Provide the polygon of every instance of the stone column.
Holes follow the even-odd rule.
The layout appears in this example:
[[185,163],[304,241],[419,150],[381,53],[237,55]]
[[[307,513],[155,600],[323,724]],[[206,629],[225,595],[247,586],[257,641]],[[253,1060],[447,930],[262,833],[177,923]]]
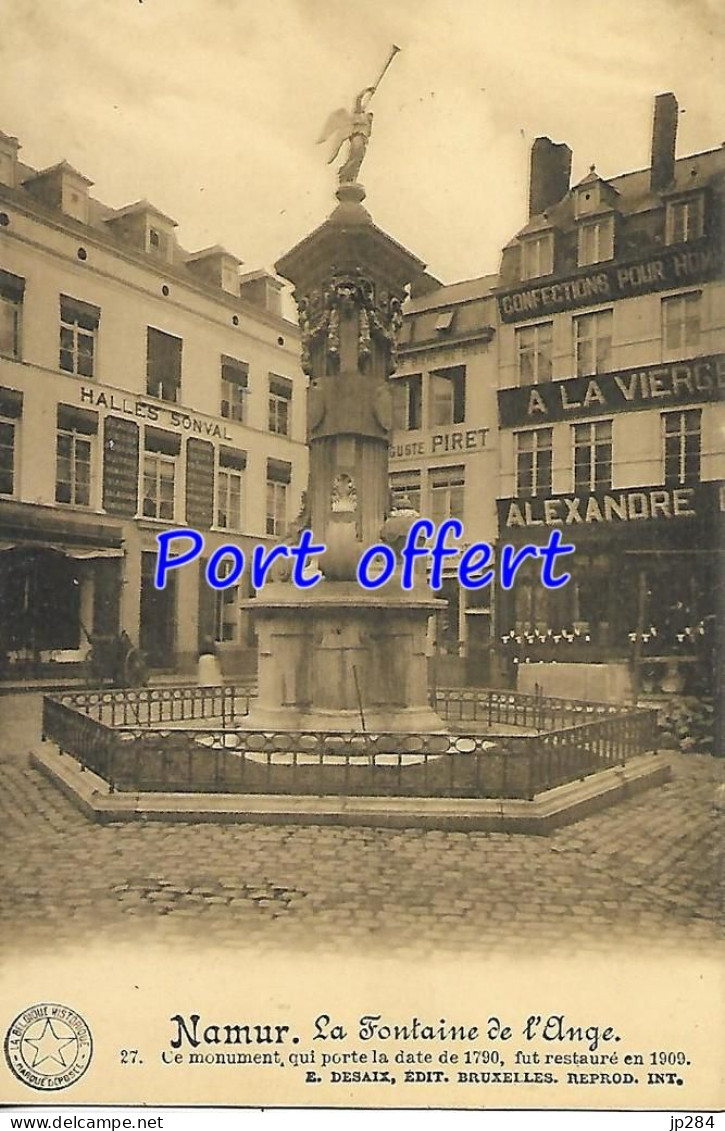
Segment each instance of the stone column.
[[363,186],[352,182],[337,189],[338,205],[328,220],[277,263],[276,270],[294,283],[302,337],[302,367],[309,376],[308,421],[310,471],[306,508],[289,533],[294,542],[302,529],[311,528],[315,542],[327,546],[319,564],[325,580],[310,590],[297,591],[287,578],[266,586],[250,604],[259,635],[258,696],[249,715],[249,726],[278,729],[440,731],[444,725],[429,705],[425,651],[428,616],[442,605],[427,589],[408,592],[400,588],[399,576],[379,591],[368,591],[357,583],[357,566],[364,549],[381,541],[389,511],[388,456],[393,404],[387,379],[396,366],[395,346],[407,286],[425,267],[418,259],[375,226],[363,204]]

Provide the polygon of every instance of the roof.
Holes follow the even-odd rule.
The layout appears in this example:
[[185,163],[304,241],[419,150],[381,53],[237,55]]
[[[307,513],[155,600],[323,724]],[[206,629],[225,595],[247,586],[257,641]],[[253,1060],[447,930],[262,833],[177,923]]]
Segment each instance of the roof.
[[252,282],[264,279],[280,290],[286,285],[285,281],[281,279],[274,274],[264,269],[255,269],[239,275],[240,286]]
[[114,211],[105,221],[109,223],[127,216],[144,213],[153,215],[175,227],[178,226],[177,222],[173,219],[165,214],[144,198]]
[[580,180],[577,184],[573,186],[575,190],[589,185],[598,184],[603,185],[618,195],[618,191],[611,182],[604,179],[596,172],[596,167],[592,164],[586,176]]
[[640,211],[642,202],[647,201],[651,207],[656,207],[662,197],[673,193],[684,192],[706,185],[717,175],[725,172],[725,145],[716,149],[676,159],[673,182],[661,193],[652,193],[650,186],[650,168],[615,176],[609,183],[622,194],[625,199],[640,206],[626,209],[628,211]]
[[[127,216],[146,212],[174,227],[178,226],[176,222],[144,198],[117,210],[89,195],[88,200],[88,215],[84,221],[51,207],[40,199],[42,194],[32,192],[31,183],[61,172],[66,172],[90,186],[93,182],[64,160],[41,171],[22,161],[17,161],[17,174],[20,187],[0,184],[0,196],[14,200],[22,207],[40,213],[44,220],[59,220],[77,234],[84,232],[91,233],[114,251],[138,259],[147,257],[148,252],[120,239],[121,233],[113,229],[113,222]],[[239,264],[243,262],[219,244],[190,254],[172,240],[169,263],[165,263],[164,270],[174,272],[174,276],[185,284],[210,294],[213,285],[214,297],[225,302],[238,303],[251,315],[276,325],[283,323],[287,332],[294,334],[299,328],[285,316],[266,310],[247,299],[208,282],[202,273],[188,268],[189,261],[216,253],[225,255]],[[16,143],[17,139],[0,130],[0,138]],[[159,270],[157,261],[153,270]]]
[[409,300],[405,304],[404,311],[406,315],[419,313],[479,299],[490,296],[498,280],[498,275],[487,275],[442,286],[423,295],[418,298]]
[[189,263],[216,256],[232,259],[238,265],[244,262],[220,244],[216,244],[211,246],[189,254],[186,257],[185,262]]
[[517,233],[515,239],[545,227],[560,224],[567,226],[573,221],[570,212],[573,190],[589,183],[600,182],[619,195],[617,209],[626,216],[661,207],[664,198],[707,186],[716,176],[725,174],[725,145],[715,149],[675,159],[673,182],[663,190],[653,192],[651,188],[651,172],[650,167],[618,175],[607,180],[599,176],[592,166],[586,177],[556,204],[549,207],[546,212],[532,217]]
[[356,270],[364,266],[375,274],[387,275],[389,288],[402,289],[416,277],[423,273],[426,265],[415,255],[373,222],[369,212],[363,207],[364,189],[358,184],[341,184],[336,193],[339,203],[326,220],[277,260],[273,267],[279,275],[303,290],[324,274],[331,263],[346,271],[354,264]]
[[89,186],[93,185],[94,182],[72,166],[64,159],[54,165],[42,170],[33,173],[25,179],[24,184],[34,181],[48,178],[51,176],[62,172],[73,176]]
[[552,226],[552,221],[550,217],[551,209],[546,212],[541,213],[531,217],[527,223],[517,234],[517,238],[520,237],[550,230]]

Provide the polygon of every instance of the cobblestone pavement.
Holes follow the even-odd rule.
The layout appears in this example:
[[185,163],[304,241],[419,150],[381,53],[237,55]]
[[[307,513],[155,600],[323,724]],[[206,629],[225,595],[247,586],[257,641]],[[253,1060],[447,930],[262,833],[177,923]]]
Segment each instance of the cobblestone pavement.
[[723,877],[717,822],[723,796],[721,764],[705,755],[672,756],[673,781],[543,838],[505,834],[283,826],[133,823],[102,826],[91,823],[27,762],[27,751],[39,738],[40,695],[0,697],[0,818],[2,825],[0,940],[9,945],[57,946],[91,930],[93,936],[131,942],[139,933],[168,945],[187,945],[193,938],[240,947],[373,950],[377,945],[418,955],[442,949],[480,953],[605,950],[615,943],[647,943],[648,949],[694,947],[708,951],[721,936]]

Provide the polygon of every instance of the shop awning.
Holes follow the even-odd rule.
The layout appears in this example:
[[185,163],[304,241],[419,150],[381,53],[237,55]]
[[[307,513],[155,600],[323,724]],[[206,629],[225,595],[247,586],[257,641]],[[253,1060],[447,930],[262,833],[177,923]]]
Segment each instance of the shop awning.
[[26,541],[16,542],[0,541],[0,553],[11,550],[19,549],[28,550],[51,550],[77,560],[119,558],[124,556],[123,548],[97,547],[81,547],[55,543]]

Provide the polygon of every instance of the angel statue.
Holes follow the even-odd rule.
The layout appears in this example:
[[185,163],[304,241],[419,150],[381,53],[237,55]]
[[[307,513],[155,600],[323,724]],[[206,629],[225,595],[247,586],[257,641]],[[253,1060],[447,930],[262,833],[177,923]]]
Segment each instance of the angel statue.
[[400,49],[393,45],[389,58],[374,85],[366,88],[357,95],[352,111],[341,108],[333,112],[328,118],[317,142],[319,144],[330,140],[331,146],[328,165],[335,160],[345,142],[349,143],[347,158],[338,171],[339,184],[348,184],[356,181],[365,156],[372,129],[373,114],[367,110],[369,103],[394,57]]
[[373,114],[365,110],[375,88],[368,87],[356,97],[352,113],[342,107],[329,115],[317,144],[330,140],[332,144],[328,164],[334,161],[346,140],[350,143],[347,158],[338,171],[339,184],[356,182],[365,155],[372,128]]

